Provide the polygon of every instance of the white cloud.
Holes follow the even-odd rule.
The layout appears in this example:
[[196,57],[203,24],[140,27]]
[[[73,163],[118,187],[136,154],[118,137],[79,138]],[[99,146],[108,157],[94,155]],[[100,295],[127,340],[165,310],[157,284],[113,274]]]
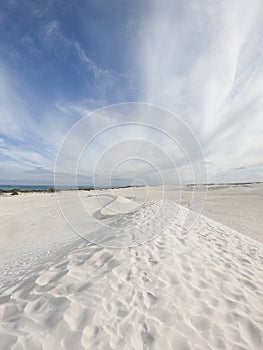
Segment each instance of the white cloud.
[[44,26],[44,30],[45,36],[49,36],[53,34],[54,32],[58,32],[59,26],[59,22],[57,21],[52,21],[50,22]]
[[263,29],[262,20],[263,10],[261,1],[220,1],[216,3],[212,1],[187,1],[183,2],[175,1],[152,1],[149,6],[147,17],[142,16],[137,35],[139,43],[132,53],[136,60],[135,72],[140,89],[142,99],[165,107],[180,115],[188,124],[200,140],[209,159],[216,163],[219,168],[226,169],[232,165],[244,164],[250,166],[262,160],[261,152],[263,148],[262,132],[263,128],[262,108],[263,94],[263,62],[262,58],[263,36]]
[[[71,174],[71,180],[76,173],[83,175],[93,175],[102,176],[110,178],[113,174],[122,178],[134,180],[139,178],[143,179],[148,183],[154,183],[153,179],[160,178],[159,173],[164,175],[164,182],[176,183],[180,172],[185,172],[187,167],[189,172],[196,172],[195,177],[200,176],[197,180],[206,182],[205,173],[205,161],[197,141],[181,120],[177,119],[169,113],[159,108],[146,104],[136,104],[132,103],[113,106],[104,110],[100,110],[81,120],[71,130],[60,152],[56,172]],[[65,181],[64,177],[60,181]]]
[[[152,0],[142,8],[141,16],[130,27],[129,51],[122,56],[128,61],[122,66],[129,67],[128,73],[115,72],[96,63],[86,47],[63,32],[60,18],[50,17],[48,21],[44,20],[39,33],[43,47],[54,56],[63,58],[65,62],[74,56],[74,71],[95,90],[93,94],[84,94],[77,99],[71,100],[63,96],[63,90],[56,103],[37,116],[31,111],[30,102],[23,90],[23,82],[5,65],[0,65],[0,122],[0,144],[3,156],[18,162],[28,176],[34,166],[52,170],[58,148],[68,130],[83,116],[112,100],[124,101],[132,90],[136,95],[136,100],[159,105],[179,115],[188,125],[200,141],[206,155],[210,180],[242,179],[250,177],[260,178],[262,169],[263,129],[263,26],[262,22],[263,8],[261,0],[240,0],[201,1],[194,0],[178,1],[166,1]],[[167,177],[172,177],[171,164],[154,147],[142,146],[138,140],[149,142],[154,139],[154,144],[172,155],[183,177],[189,179],[190,166],[186,166],[183,152],[175,150],[169,138],[157,136],[155,131],[140,127],[131,129],[122,127],[95,139],[89,160],[89,167],[83,167],[82,172],[89,171],[105,149],[112,147],[109,158],[105,157],[98,176],[110,170],[112,166],[131,155],[141,156],[157,165]],[[187,154],[192,154],[192,164],[198,158],[189,133],[181,129],[182,125],[176,119],[168,121],[159,113],[147,116],[147,110],[135,110],[134,115],[128,114],[126,119],[117,114],[108,115],[106,110],[89,119],[82,129],[78,131],[66,146],[62,173],[70,173],[73,159],[85,141],[101,129],[115,122],[147,120],[160,129],[170,131],[183,146]],[[120,168],[119,175],[124,179],[126,173],[134,176],[150,176],[146,164],[128,162]],[[28,45],[34,45],[34,41],[27,37]],[[116,50],[125,49],[116,45]],[[137,144],[130,140],[137,138]],[[114,148],[116,143],[123,146]]]
[[62,141],[68,129],[75,122],[69,118],[65,118],[65,115],[58,111],[55,107],[46,112],[43,115],[41,110],[36,118],[36,114],[31,112],[29,102],[23,96],[20,90],[21,86],[19,82],[13,77],[3,65],[0,65],[0,73],[1,77],[0,86],[0,103],[1,107],[0,116],[0,121],[1,147],[0,152],[5,158],[9,158],[15,160],[20,164],[24,164],[29,166],[36,165],[48,167],[53,167],[58,147]]

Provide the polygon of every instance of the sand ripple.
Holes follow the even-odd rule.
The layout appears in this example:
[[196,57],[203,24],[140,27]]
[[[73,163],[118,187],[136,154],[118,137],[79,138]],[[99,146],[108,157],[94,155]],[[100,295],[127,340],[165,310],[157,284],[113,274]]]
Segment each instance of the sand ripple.
[[[193,229],[187,233],[181,228],[188,210],[168,201],[160,207],[160,203],[152,202],[112,221],[111,228],[98,230],[100,246],[85,241],[75,244],[65,251],[62,257],[55,256],[43,265],[42,270],[33,272],[25,278],[2,290],[0,297],[0,333],[1,349],[134,349],[138,350],[155,349],[225,349],[254,350],[263,348],[263,310],[263,268],[262,264],[263,250],[261,245],[230,229],[204,217],[200,218]],[[127,240],[131,243],[136,241],[136,246],[127,247]],[[118,249],[111,248],[117,243],[124,248]],[[140,240],[148,244],[139,244]],[[151,214],[155,213],[154,221]]]

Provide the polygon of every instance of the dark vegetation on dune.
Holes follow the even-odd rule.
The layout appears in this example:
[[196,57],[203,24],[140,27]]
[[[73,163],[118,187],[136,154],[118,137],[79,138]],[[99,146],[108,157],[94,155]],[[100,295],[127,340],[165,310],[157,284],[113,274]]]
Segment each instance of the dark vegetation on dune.
[[15,195],[19,195],[21,193],[36,193],[34,192],[41,193],[52,193],[60,191],[58,190],[53,188],[45,189],[47,190],[37,189],[23,189],[16,188],[8,190],[0,189],[0,195],[6,194]]

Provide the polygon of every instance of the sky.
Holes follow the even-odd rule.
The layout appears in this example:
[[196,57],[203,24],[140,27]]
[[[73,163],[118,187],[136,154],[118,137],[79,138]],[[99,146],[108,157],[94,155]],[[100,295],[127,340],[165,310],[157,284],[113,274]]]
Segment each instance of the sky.
[[[95,178],[97,186],[112,185],[142,184],[169,183],[263,181],[263,111],[263,4],[261,0],[168,0],[122,1],[104,0],[77,0],[73,1],[51,0],[43,1],[33,0],[0,0],[0,184],[53,184],[54,173],[59,184],[64,185],[77,178],[80,185],[93,185]],[[167,135],[169,130],[173,137],[173,143]],[[87,146],[93,136],[93,141]]]

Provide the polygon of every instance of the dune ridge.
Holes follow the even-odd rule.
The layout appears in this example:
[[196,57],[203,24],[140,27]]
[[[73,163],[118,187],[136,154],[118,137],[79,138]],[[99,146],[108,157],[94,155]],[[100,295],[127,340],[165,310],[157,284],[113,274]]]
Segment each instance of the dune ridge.
[[[183,222],[189,210],[170,201],[151,201],[133,211],[111,218],[110,229],[102,228],[95,233],[101,235],[100,246],[84,240],[79,240],[63,249],[63,256],[55,254],[38,269],[32,271],[22,279],[1,290],[0,299],[0,336],[2,349],[160,349],[262,349],[263,295],[263,269],[262,264],[263,252],[262,245],[228,228],[205,217],[201,217],[192,230],[186,233],[183,229]],[[143,236],[143,243],[117,249],[112,247],[112,242],[125,242],[130,236],[134,240]],[[148,213],[154,213],[154,220],[150,226],[146,219]],[[165,230],[161,230],[165,222],[169,222]],[[134,236],[134,232],[140,228],[140,232]],[[124,202],[119,198],[114,198],[119,202]],[[98,212],[95,205],[93,211]]]

